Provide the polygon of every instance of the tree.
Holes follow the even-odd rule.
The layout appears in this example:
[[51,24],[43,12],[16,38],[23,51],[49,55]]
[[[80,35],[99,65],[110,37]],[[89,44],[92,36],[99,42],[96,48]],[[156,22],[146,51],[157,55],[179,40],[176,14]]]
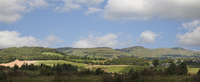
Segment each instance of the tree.
[[17,71],[19,67],[16,63],[14,66],[14,72],[18,72]]
[[170,63],[172,64],[167,68],[167,74],[172,75],[174,75],[176,72],[176,65],[174,63]]
[[198,70],[197,75],[199,75],[200,77],[200,68],[199,71]]
[[158,60],[159,59],[155,59],[154,58],[153,63],[156,68],[156,65],[159,65]]
[[180,69],[179,74],[180,75],[187,75],[188,71],[187,66],[185,62],[182,62],[179,66],[179,71]]

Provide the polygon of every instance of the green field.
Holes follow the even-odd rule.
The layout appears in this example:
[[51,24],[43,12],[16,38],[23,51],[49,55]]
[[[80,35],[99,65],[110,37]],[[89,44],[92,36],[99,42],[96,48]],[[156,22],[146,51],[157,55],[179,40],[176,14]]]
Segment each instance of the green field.
[[57,53],[49,52],[44,52],[41,54],[45,55],[49,55],[54,56],[52,55],[59,56],[64,56],[62,55]]
[[101,65],[97,67],[94,68],[105,68],[109,69],[105,71],[110,72],[114,72],[121,73],[125,73],[129,72],[129,71],[132,67],[135,71],[138,70],[138,71],[146,68],[148,69],[150,67],[146,66],[119,66],[121,65],[117,66],[116,65],[114,66],[112,65],[108,66],[110,65],[106,66],[101,66]]
[[86,66],[88,64],[81,63],[77,63],[68,61],[60,60],[41,60],[43,61],[39,61],[35,62],[35,65],[40,65],[42,62],[44,64],[53,66],[55,64],[59,64],[57,63],[61,64],[65,64],[63,63],[70,64],[78,66]]
[[188,68],[188,73],[193,74],[197,74],[197,72],[198,72],[200,68]]
[[80,61],[99,61],[97,60],[87,60],[75,59],[70,59],[68,60]]

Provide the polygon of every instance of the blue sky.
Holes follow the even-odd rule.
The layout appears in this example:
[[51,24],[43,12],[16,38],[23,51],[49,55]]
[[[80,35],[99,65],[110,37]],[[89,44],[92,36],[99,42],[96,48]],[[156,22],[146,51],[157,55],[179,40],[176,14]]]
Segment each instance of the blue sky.
[[126,47],[139,46],[143,46],[152,49],[162,47],[168,48],[175,47],[181,47],[186,48],[192,50],[200,50],[200,1],[198,0],[0,0],[0,48],[16,47],[27,46],[37,46],[58,48],[59,47],[76,47],[80,48],[101,47],[122,48]]

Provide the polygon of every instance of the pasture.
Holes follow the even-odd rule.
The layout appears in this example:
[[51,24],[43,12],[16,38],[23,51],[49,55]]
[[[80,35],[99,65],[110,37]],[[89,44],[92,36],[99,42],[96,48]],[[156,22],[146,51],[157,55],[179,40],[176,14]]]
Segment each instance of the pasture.
[[45,55],[49,55],[54,56],[52,55],[59,56],[64,56],[62,55],[57,53],[49,52],[44,52],[41,54]]
[[57,63],[61,64],[65,64],[64,63],[78,66],[86,66],[88,64],[80,63],[73,62],[61,60],[40,60],[34,63],[36,65],[40,65],[41,63],[52,66],[55,64],[59,64]]
[[197,72],[198,72],[200,68],[188,68],[188,73],[193,74],[197,74]]

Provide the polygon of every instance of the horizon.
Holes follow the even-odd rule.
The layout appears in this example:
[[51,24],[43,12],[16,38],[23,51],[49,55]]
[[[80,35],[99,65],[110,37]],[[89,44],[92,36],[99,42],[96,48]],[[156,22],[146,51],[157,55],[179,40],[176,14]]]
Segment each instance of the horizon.
[[[142,46],[149,49],[178,47],[190,50],[196,51],[200,51],[200,15],[198,10],[200,10],[200,0],[189,0],[191,1],[183,0],[162,0],[158,1],[146,0],[94,0],[37,0],[0,0],[0,49],[12,47],[17,47],[28,46],[32,47],[36,46],[54,48],[66,47],[67,46],[75,48],[84,48],[101,47],[105,46],[114,49],[119,49],[136,46]],[[170,7],[167,5],[171,5]]]

